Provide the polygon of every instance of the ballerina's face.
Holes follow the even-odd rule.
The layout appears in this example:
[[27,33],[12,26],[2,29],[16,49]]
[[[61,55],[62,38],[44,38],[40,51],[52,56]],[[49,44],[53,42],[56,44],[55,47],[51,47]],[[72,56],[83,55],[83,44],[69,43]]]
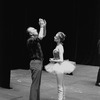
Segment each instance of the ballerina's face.
[[60,43],[60,42],[64,41],[66,35],[62,32],[58,32],[54,37],[54,41],[58,43]]
[[57,33],[55,37],[54,35],[54,41],[56,42],[60,42],[60,39],[58,34]]

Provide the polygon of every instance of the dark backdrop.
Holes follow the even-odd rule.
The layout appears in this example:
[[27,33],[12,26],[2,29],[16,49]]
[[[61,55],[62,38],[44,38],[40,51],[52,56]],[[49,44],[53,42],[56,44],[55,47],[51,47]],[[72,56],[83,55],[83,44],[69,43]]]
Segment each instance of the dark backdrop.
[[98,58],[98,53],[97,42],[100,37],[100,4],[99,0],[91,0],[90,2],[86,0],[87,1],[81,1],[69,0],[65,2],[60,1],[54,2],[48,1],[43,2],[37,1],[38,2],[31,0],[33,1],[26,1],[22,2],[16,1],[9,1],[3,2],[2,10],[1,27],[0,37],[1,41],[1,63],[3,67],[14,69],[17,68],[29,68],[28,63],[29,63],[27,50],[26,41],[28,37],[28,33],[26,31],[27,27],[31,26],[34,27],[39,30],[39,26],[38,21],[39,18],[44,18],[47,22],[47,36],[43,39],[42,43],[41,43],[44,54],[44,65],[48,63],[49,63],[49,58],[52,57],[52,51],[55,47],[55,43],[53,41],[53,36],[59,31],[63,31],[67,36],[65,41],[64,42],[65,53],[64,54],[64,58],[67,59],[74,61],[79,64],[94,65],[100,65]]

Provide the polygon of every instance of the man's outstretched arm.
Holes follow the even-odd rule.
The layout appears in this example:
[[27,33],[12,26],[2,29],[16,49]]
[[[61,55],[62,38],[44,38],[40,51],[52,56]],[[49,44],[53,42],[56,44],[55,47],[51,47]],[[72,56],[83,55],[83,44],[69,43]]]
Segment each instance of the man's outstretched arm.
[[46,36],[46,21],[42,19],[39,19],[40,29],[38,37],[40,39],[44,39],[42,38]]

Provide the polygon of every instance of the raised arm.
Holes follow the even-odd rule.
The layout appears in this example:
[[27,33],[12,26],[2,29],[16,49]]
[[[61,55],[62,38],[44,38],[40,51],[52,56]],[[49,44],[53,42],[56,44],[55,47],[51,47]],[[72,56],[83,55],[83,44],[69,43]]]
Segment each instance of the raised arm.
[[46,36],[46,21],[42,19],[39,19],[40,29],[39,33],[38,38],[41,39]]

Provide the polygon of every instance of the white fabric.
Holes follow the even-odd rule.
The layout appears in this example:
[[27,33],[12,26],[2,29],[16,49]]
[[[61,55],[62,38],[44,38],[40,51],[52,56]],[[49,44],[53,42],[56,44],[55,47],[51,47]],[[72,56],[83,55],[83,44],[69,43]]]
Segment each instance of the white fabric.
[[65,52],[64,51],[63,47],[60,43],[59,46],[58,44],[54,50],[59,51],[61,53]]
[[75,66],[75,62],[67,61],[69,60],[65,60],[61,63],[50,63],[45,66],[46,71],[54,74],[57,72],[58,73],[70,73],[74,71],[76,67]]
[[74,71],[75,69],[75,62],[74,62],[67,60],[63,60],[63,56],[64,50],[62,44],[58,44],[60,45],[57,45],[53,52],[56,51],[60,52],[59,53],[59,57],[60,57],[59,61],[62,61],[60,63],[58,62],[55,63],[53,62],[50,63],[45,66],[46,71],[50,72],[51,73],[55,74],[55,72],[60,73],[70,73]]
[[63,61],[63,56],[64,50],[62,44],[58,44],[60,45],[57,45],[53,52],[56,51],[60,52],[59,53],[60,60],[59,58],[59,60]]

